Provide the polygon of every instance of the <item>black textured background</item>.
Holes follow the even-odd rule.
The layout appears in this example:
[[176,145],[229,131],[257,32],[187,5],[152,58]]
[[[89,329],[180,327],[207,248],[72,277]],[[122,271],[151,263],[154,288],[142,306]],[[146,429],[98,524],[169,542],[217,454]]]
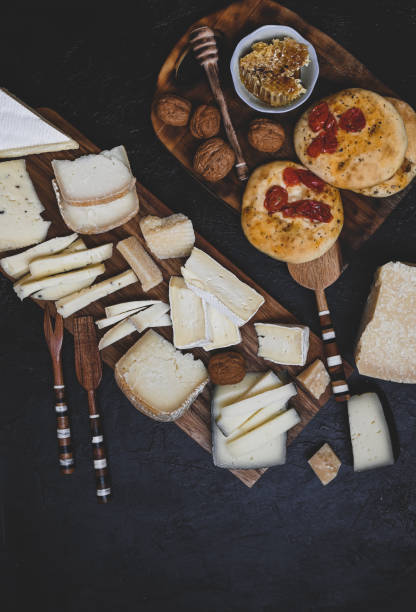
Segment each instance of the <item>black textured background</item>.
[[[105,368],[99,398],[105,422],[115,498],[106,508],[96,504],[92,472],[85,396],[75,380],[72,338],[65,336],[64,363],[78,470],[70,478],[58,475],[50,359],[43,339],[41,311],[31,301],[19,303],[8,282],[0,277],[0,393],[0,609],[53,612],[193,610],[212,612],[414,610],[416,569],[416,450],[415,445],[416,387],[363,380],[353,382],[354,391],[369,385],[378,389],[393,414],[401,454],[393,468],[353,474],[344,410],[330,401],[289,450],[286,466],[269,470],[251,491],[226,471],[214,468],[208,455],[174,425],[160,425],[139,414],[118,391],[109,368]],[[32,106],[52,106],[102,148],[125,143],[138,179],[174,210],[188,213],[200,232],[317,333],[318,329],[313,296],[290,281],[286,268],[255,251],[242,237],[237,217],[194,182],[156,139],[150,124],[149,107],[158,70],[175,41],[192,21],[226,3],[209,0],[138,0],[136,14],[118,4],[83,9],[64,3],[24,10],[22,6],[1,12],[0,45],[0,82]],[[416,106],[414,49],[416,9],[412,0],[323,1],[295,0],[287,5],[342,44],[409,102]],[[416,206],[414,188],[387,222],[356,256],[349,268],[328,294],[342,351],[348,359],[375,267],[391,259],[415,261]],[[323,488],[306,463],[306,458],[323,440],[329,441],[344,462],[337,480]]]

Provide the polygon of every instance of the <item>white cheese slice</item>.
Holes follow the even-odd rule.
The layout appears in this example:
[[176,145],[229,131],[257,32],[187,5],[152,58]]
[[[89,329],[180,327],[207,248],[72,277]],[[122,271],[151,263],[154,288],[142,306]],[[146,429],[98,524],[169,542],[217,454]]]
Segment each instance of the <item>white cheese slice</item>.
[[23,282],[22,280],[14,284],[13,288],[20,299],[22,300],[36,292],[51,286],[66,285],[70,282],[86,280],[104,273],[105,269],[104,264],[96,264],[91,266],[78,270],[52,276],[39,279],[29,279]]
[[83,250],[78,252],[66,253],[62,253],[45,257],[38,258],[29,263],[30,272],[33,278],[38,278],[72,270],[101,262],[111,258],[113,249],[112,243],[108,243],[94,248]]
[[55,254],[55,253],[63,250],[76,240],[78,235],[74,233],[67,236],[59,237],[51,239],[28,249],[18,254],[7,257],[0,260],[0,264],[4,272],[13,278],[17,279],[25,274],[29,271],[29,263],[34,259],[38,257]]
[[[56,302],[57,311],[65,318],[77,311],[87,306],[91,303],[125,287],[138,281],[136,276],[133,271],[129,269],[122,273],[107,279],[89,287],[61,299]],[[77,272],[83,272],[81,270]]]
[[0,89],[0,112],[1,116],[0,129],[0,157],[4,158],[17,157],[32,154],[78,148],[78,143],[59,130],[39,115],[33,110],[4,89]]
[[385,417],[382,405],[377,395],[371,392],[351,397],[348,401],[348,413],[351,439],[354,463],[354,471],[361,471],[394,464],[394,458],[389,430]]
[[169,284],[169,298],[173,328],[173,343],[176,348],[185,349],[202,346],[210,341],[210,331],[208,325],[208,319],[206,309],[203,300],[188,288],[183,278],[176,276],[171,276]]
[[221,412],[221,416],[218,421],[218,425],[225,435],[230,435],[235,428],[235,423],[239,418],[242,423],[260,409],[276,402],[280,404],[284,404],[292,397],[297,394],[296,388],[293,382],[285,385],[259,393],[254,395],[252,391],[249,392],[248,396],[236,402],[224,406]]
[[208,351],[235,345],[241,343],[241,334],[239,328],[232,320],[208,303],[206,303],[206,310],[208,317],[208,324],[212,340],[211,342],[203,346],[204,350]]
[[124,319],[125,319],[141,310],[137,308],[129,311],[101,319],[95,321],[96,326],[97,324],[98,329],[102,329],[113,325]]
[[128,319],[124,319],[115,325],[103,335],[99,342],[98,349],[102,350],[107,347],[128,335],[134,332],[137,332],[137,330],[133,323]]
[[309,328],[305,326],[283,324],[261,323],[254,324],[258,339],[259,345],[258,356],[278,364],[303,366],[306,362],[309,345]]
[[43,212],[44,208],[39,198],[26,168],[26,163],[24,159],[19,159],[0,163],[0,195],[5,197],[16,204],[29,207],[37,213]]
[[154,327],[163,327],[172,326],[172,321],[170,315],[167,313],[163,315],[157,320],[157,325],[154,325]]
[[31,297],[34,299],[54,301],[69,295],[84,288],[91,286],[98,275],[97,274],[83,280],[73,281],[52,286],[46,287],[32,294]]
[[147,216],[140,221],[140,226],[147,245],[155,256],[161,259],[185,257],[190,254],[195,242],[195,236],[193,228],[192,221],[182,213],[178,213],[162,218],[152,215]]
[[255,382],[259,381],[263,376],[259,373],[248,373],[240,383],[233,385],[219,386],[215,387],[212,402],[212,443],[213,461],[215,465],[222,468],[235,469],[254,469],[274,466],[284,464],[286,456],[286,434],[284,433],[271,440],[262,446],[257,448],[254,452],[244,452],[236,457],[230,453],[226,443],[227,439],[215,423],[219,416],[223,405],[244,396]]
[[169,311],[169,305],[162,302],[160,302],[145,309],[130,317],[130,321],[134,324],[137,330],[141,333],[146,329],[150,327],[158,327],[158,322],[163,315]]
[[280,435],[286,432],[300,422],[300,418],[295,409],[292,408],[263,423],[255,428],[243,433],[240,435],[226,440],[226,444],[229,451],[233,456],[239,456],[242,452],[246,453],[254,451],[258,448],[263,446]]
[[117,304],[105,307],[105,313],[107,317],[110,317],[127,311],[137,309],[141,309],[150,306],[159,302],[161,300],[136,300],[134,301],[130,301]]
[[257,311],[264,302],[264,297],[245,283],[203,251],[194,247],[190,256],[182,269],[182,274],[188,287],[203,299],[225,314],[238,326],[244,325]]

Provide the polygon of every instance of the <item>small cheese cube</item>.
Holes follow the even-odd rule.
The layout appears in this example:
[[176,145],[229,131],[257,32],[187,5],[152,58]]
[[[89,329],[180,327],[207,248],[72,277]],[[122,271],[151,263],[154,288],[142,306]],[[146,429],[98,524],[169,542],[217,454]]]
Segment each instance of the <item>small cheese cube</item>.
[[309,392],[317,399],[323,394],[330,382],[330,377],[323,363],[320,359],[317,359],[296,377]]
[[341,462],[329,444],[327,442],[307,461],[323,485],[326,485],[334,479],[335,479],[341,466]]

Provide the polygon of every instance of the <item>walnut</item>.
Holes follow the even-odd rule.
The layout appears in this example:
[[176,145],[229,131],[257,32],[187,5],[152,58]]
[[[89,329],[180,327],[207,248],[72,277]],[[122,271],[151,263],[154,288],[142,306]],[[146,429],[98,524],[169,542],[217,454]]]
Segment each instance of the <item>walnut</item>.
[[192,115],[190,123],[190,132],[195,138],[200,139],[210,138],[215,136],[219,133],[221,117],[220,113],[216,107],[208,105],[200,105]]
[[246,373],[246,365],[244,357],[240,353],[233,351],[229,351],[227,352],[219,353],[210,358],[208,366],[208,370],[212,383],[222,385],[235,384],[241,381],[244,377]]
[[191,110],[191,103],[184,98],[173,94],[166,94],[159,98],[156,104],[156,112],[158,116],[164,123],[175,126],[184,126],[188,123]]
[[235,155],[232,148],[220,138],[216,137],[208,140],[199,146],[194,157],[193,164],[194,170],[203,176],[207,181],[214,182],[219,181],[227,175],[233,167],[235,160]]
[[262,152],[271,153],[278,151],[282,146],[285,140],[285,133],[283,127],[279,124],[266,118],[259,118],[251,122],[248,133],[248,141],[252,147]]

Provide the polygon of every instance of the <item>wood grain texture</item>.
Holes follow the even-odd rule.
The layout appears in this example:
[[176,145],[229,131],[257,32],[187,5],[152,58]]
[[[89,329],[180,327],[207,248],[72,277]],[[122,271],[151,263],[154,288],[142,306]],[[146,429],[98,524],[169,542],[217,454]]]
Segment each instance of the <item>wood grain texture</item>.
[[[266,24],[280,24],[292,27],[313,44],[318,55],[320,75],[310,102],[346,87],[361,87],[373,90],[383,95],[394,96],[394,92],[373,75],[365,66],[331,38],[306,22],[298,14],[271,0],[245,0],[233,4],[199,20],[187,30],[169,54],[159,73],[154,100],[166,92],[176,93],[190,100],[194,106],[215,102],[206,79],[202,70],[192,85],[178,81],[175,76],[175,66],[187,48],[190,30],[204,24],[224,35],[221,82],[235,130],[250,171],[262,164],[277,159],[288,159],[297,161],[293,146],[293,126],[306,106],[275,118],[284,126],[286,138],[285,145],[275,154],[266,154],[257,151],[250,146],[247,139],[248,126],[251,120],[261,115],[246,105],[235,93],[230,76],[229,62],[233,51],[240,39],[255,29]],[[370,198],[346,190],[342,191],[345,219],[340,239],[345,260],[373,234],[400,202],[410,187],[388,198]],[[154,129],[160,140],[194,177],[212,193],[239,212],[244,186],[233,171],[218,183],[208,183],[192,169],[192,159],[198,144],[186,127],[177,128],[163,124],[157,116],[152,106],[151,117]]]
[[[53,176],[51,159],[73,159],[87,153],[97,153],[100,149],[55,112],[49,109],[40,109],[41,114],[80,143],[80,150],[27,156],[27,167],[39,196],[46,209],[46,217],[52,221],[48,236],[66,235],[68,231],[59,213],[51,183]],[[205,251],[264,296],[265,302],[250,323],[241,328],[243,342],[234,348],[244,354],[249,369],[253,371],[264,371],[269,368],[277,372],[286,368],[292,378],[303,368],[295,367],[284,368],[257,358],[257,340],[253,322],[262,321],[292,323],[296,322],[296,318],[201,236],[196,235],[196,245]],[[179,274],[183,259],[169,259],[157,261],[165,281],[144,294],[138,283],[127,287],[90,305],[75,315],[64,320],[65,326],[72,334],[74,317],[80,314],[90,314],[96,319],[105,317],[105,306],[125,301],[141,299],[160,299],[167,303],[169,292],[168,284],[170,276]],[[208,385],[187,413],[175,423],[207,451],[211,453],[210,408],[210,386]],[[300,388],[298,397],[292,401],[302,420],[288,435],[289,445],[330,397],[330,389],[318,401]],[[83,236],[88,248],[111,241],[116,242],[131,235],[136,236],[141,244],[145,244],[139,228],[138,216],[124,225],[109,232],[94,236]],[[140,201],[140,216],[151,214],[161,216],[168,216],[172,211],[138,182],[137,189]],[[118,360],[138,338],[138,334],[133,334],[102,350],[102,360],[113,369]],[[126,261],[115,248],[112,258],[106,261],[106,278],[127,269]],[[251,488],[265,470],[233,470],[234,474],[245,484]],[[317,336],[311,334],[307,363],[324,356],[323,345]],[[191,352],[207,364],[210,355],[202,349],[195,349]],[[173,332],[169,326],[156,331],[171,341]],[[37,301],[40,307],[45,308],[45,302]],[[98,332],[101,336],[106,330]],[[351,367],[347,366],[349,374]]]

